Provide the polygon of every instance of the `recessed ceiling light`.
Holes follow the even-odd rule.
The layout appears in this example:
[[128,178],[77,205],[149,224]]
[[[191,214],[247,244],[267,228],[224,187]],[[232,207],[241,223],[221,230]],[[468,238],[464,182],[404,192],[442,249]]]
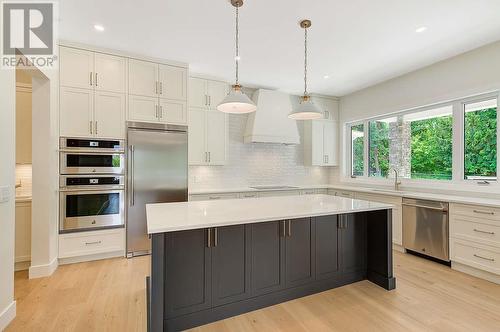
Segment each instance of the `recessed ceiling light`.
[[328,79],[331,77],[328,75],[324,75],[323,77],[324,79]]
[[103,26],[98,24],[95,24],[94,27],[94,29],[101,32],[105,30]]
[[423,26],[421,27],[420,27],[415,30],[417,33],[421,33],[427,30],[427,27]]

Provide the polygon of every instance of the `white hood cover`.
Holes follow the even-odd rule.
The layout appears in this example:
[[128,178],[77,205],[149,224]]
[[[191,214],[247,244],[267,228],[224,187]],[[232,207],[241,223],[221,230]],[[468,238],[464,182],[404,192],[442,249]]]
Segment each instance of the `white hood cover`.
[[257,110],[249,115],[247,122],[244,138],[245,143],[267,143],[290,144],[300,144],[300,138],[296,121],[288,118],[288,114],[292,111],[292,97],[288,94],[277,91],[258,89],[253,95],[253,100],[257,106]]

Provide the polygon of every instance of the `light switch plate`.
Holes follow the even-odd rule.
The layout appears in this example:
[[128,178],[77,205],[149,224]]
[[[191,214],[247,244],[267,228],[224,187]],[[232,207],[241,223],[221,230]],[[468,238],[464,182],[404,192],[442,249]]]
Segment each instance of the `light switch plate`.
[[7,186],[0,186],[0,203],[4,203],[9,202],[11,198],[10,197],[10,188]]

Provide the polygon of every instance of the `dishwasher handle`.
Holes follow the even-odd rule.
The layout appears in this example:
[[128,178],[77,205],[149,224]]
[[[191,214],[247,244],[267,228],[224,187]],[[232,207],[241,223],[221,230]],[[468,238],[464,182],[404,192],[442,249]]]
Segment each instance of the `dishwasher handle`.
[[446,208],[430,206],[417,204],[403,203],[401,204],[404,206],[420,208],[430,209],[432,210],[441,211],[444,213],[448,213],[448,209]]

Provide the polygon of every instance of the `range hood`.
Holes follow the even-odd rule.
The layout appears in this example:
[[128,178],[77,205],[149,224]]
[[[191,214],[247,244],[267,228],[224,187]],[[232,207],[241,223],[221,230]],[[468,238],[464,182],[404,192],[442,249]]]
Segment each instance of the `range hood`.
[[244,136],[244,143],[266,143],[289,144],[300,144],[300,138],[296,121],[288,118],[288,114],[292,111],[292,96],[278,91],[260,89],[255,91],[252,98],[257,106],[257,111],[249,115]]

